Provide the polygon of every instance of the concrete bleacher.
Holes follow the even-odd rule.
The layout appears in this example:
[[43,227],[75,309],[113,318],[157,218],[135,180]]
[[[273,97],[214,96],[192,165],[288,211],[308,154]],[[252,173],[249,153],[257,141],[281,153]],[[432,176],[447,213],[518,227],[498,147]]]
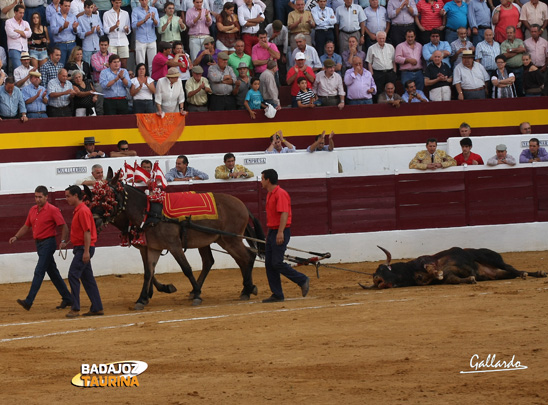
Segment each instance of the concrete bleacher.
[[[313,178],[351,175],[378,175],[400,173],[412,173],[417,171],[408,169],[409,163],[417,152],[425,148],[425,144],[404,144],[361,147],[335,148],[334,152],[307,153],[304,149],[290,154],[265,154],[264,151],[258,152],[236,154],[237,163],[242,164],[254,172],[255,176],[260,176],[261,171],[271,167],[278,171],[280,178]],[[36,186],[42,184],[54,191],[64,189],[78,180],[90,175],[92,166],[97,163],[101,164],[106,172],[109,166],[116,170],[123,167],[124,161],[131,165],[146,158],[153,161],[159,160],[161,169],[166,173],[175,166],[176,155],[155,157],[113,158],[86,160],[71,160],[44,162],[33,162],[0,164],[0,194],[21,193],[32,192]],[[480,154],[485,162],[494,155],[496,145],[502,143],[507,144],[508,152],[518,160],[522,150],[527,148],[530,135],[506,135],[498,137],[491,136],[483,137],[472,137],[474,152]],[[208,154],[204,155],[188,155],[189,165],[208,174],[211,182],[219,181],[214,178],[215,168],[223,163],[223,154]],[[449,138],[447,143],[439,143],[438,148],[444,150],[451,156],[461,154],[460,137]],[[448,168],[447,171],[474,170],[485,170],[487,166],[465,168],[461,167]],[[548,142],[548,134],[535,135],[543,143]],[[504,167],[489,167],[490,170],[502,169]],[[338,169],[339,162],[342,168],[342,175]],[[248,180],[230,180],[234,181],[250,181]]]
[[[123,167],[125,162],[133,166],[136,160],[139,164],[144,158],[154,162],[158,160],[162,170],[166,173],[175,166],[176,155],[149,157],[111,158],[84,160],[70,160],[43,162],[32,162],[0,164],[0,194],[23,193],[33,192],[37,185],[45,185],[52,191],[63,190],[78,180],[91,175],[91,167],[95,164],[102,164],[104,171],[105,177],[109,166],[116,170]],[[321,152],[312,154],[303,150],[288,154],[266,154],[262,152],[236,154],[236,164],[242,164],[259,176],[264,169],[275,168],[281,178],[314,176],[338,173],[338,153]],[[206,155],[188,155],[189,165],[208,174],[211,181],[225,181],[214,179],[215,168],[223,163],[223,154],[208,154]],[[232,181],[250,181],[237,179]]]

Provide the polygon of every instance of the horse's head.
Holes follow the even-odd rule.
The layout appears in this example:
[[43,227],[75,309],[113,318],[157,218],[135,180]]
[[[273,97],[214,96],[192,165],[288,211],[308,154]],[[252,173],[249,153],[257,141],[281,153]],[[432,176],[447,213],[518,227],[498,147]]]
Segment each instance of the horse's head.
[[86,194],[89,193],[91,202],[90,208],[94,218],[97,230],[100,231],[104,227],[115,220],[125,209],[125,204],[128,197],[123,184],[120,180],[121,174],[120,170],[113,176],[110,166],[106,181],[98,181],[91,192],[86,186]]

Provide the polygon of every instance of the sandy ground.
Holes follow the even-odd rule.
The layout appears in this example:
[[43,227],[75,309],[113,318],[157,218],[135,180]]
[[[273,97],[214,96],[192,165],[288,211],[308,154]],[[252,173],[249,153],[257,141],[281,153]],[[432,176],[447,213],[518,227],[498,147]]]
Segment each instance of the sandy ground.
[[[98,282],[106,312],[104,317],[65,319],[66,310],[55,310],[61,299],[50,282],[45,282],[30,312],[24,311],[14,300],[26,297],[30,283],[0,285],[0,404],[82,403],[153,404],[270,404],[274,403],[343,404],[429,403],[436,404],[506,403],[543,404],[548,402],[547,321],[548,279],[520,279],[479,283],[475,285],[420,287],[375,291],[362,290],[357,283],[370,283],[370,276],[322,268],[318,280],[312,267],[300,267],[312,279],[309,297],[302,298],[298,287],[288,282],[284,284],[286,302],[263,305],[260,300],[270,295],[263,268],[255,270],[255,282],[259,288],[259,295],[248,302],[237,301],[242,281],[238,270],[212,270],[203,291],[203,306],[192,308],[186,296],[190,286],[182,274],[161,274],[160,281],[174,283],[180,290],[172,295],[157,293],[143,312],[129,310],[137,297],[142,283],[141,275],[99,277]],[[148,369],[138,377],[139,387],[78,388],[71,385],[71,379],[80,372],[81,363],[107,363],[122,360],[139,360],[148,363]],[[524,370],[466,374],[460,371],[471,371],[470,360],[475,353],[483,361],[490,354],[501,360],[520,362]],[[548,252],[503,254],[507,262],[522,270],[548,270]],[[361,263],[338,266],[372,273],[378,263]],[[82,297],[82,309],[87,309],[88,297]]]

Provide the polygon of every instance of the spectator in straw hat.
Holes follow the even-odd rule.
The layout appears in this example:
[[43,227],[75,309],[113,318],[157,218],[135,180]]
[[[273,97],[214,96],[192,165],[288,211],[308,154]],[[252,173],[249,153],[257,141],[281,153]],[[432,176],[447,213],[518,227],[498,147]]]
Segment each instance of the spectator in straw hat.
[[156,88],[155,99],[157,110],[157,114],[162,117],[164,116],[166,112],[180,112],[181,116],[187,114],[184,109],[185,95],[181,80],[179,80],[179,69],[176,67],[171,67],[168,71],[167,75],[159,80],[158,80]]
[[453,82],[458,93],[458,100],[475,99],[482,99],[486,98],[487,92],[486,82],[490,79],[488,74],[484,67],[479,63],[474,61],[474,53],[470,50],[466,50],[462,52],[462,63],[455,67],[453,75]]
[[85,149],[78,151],[76,155],[76,159],[85,159],[102,158],[106,156],[105,153],[99,150],[95,150],[95,143],[96,145],[95,137],[91,136],[89,137],[85,137],[83,144]]
[[44,87],[40,85],[41,81],[41,74],[37,71],[32,71],[30,74],[30,85],[22,88],[22,94],[26,104],[28,118],[47,118],[47,113],[46,113],[48,101],[47,91]]
[[28,52],[21,52],[21,65],[15,69],[13,73],[15,81],[16,86],[22,89],[24,87],[30,84],[30,78],[29,73],[32,71],[37,71],[37,68],[30,66],[30,56]]

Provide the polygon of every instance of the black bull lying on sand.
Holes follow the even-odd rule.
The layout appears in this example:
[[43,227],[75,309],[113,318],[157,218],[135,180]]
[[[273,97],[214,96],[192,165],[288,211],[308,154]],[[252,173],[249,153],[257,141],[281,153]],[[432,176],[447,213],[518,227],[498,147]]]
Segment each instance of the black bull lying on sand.
[[529,275],[535,277],[546,277],[546,273],[542,271],[531,273],[517,270],[513,266],[506,264],[500,254],[489,249],[484,248],[476,249],[464,249],[456,247],[428,256],[423,256],[407,262],[399,262],[391,264],[391,255],[389,251],[379,246],[387,256],[386,262],[378,266],[373,276],[373,285],[369,286],[360,285],[364,288],[386,288],[429,285],[427,284],[474,284],[478,281],[509,279],[518,277],[525,278]]

